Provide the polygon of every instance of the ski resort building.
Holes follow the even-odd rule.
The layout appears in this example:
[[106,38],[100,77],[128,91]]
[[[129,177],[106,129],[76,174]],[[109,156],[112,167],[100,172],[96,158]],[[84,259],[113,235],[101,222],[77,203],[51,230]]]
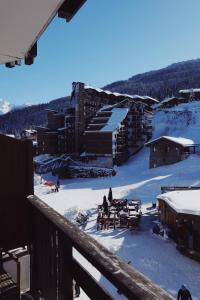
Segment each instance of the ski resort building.
[[75,107],[75,116],[74,120],[75,124],[75,152],[79,153],[82,150],[84,150],[83,146],[84,142],[84,133],[88,126],[91,122],[91,120],[102,107],[106,105],[113,105],[121,103],[123,100],[128,99],[130,103],[143,103],[147,110],[151,111],[151,105],[159,102],[157,100],[147,96],[143,96],[123,94],[109,91],[85,85],[84,83],[78,82],[74,82],[72,85],[72,89],[71,100]]
[[[196,189],[190,190],[188,187],[188,190],[176,190],[172,191],[162,194],[157,197],[160,221],[164,224],[167,224],[170,230],[171,236],[173,236],[179,246],[180,250],[192,257],[200,260],[200,190]],[[194,252],[195,250],[198,254]]]
[[154,168],[159,166],[164,165],[175,163],[184,159],[190,154],[195,152],[198,145],[193,142],[192,140],[180,137],[179,137],[162,136],[158,138],[150,141],[145,144],[146,146],[150,148],[150,153],[149,164],[150,168]]
[[98,111],[96,115],[91,120],[84,134],[85,136],[85,151],[84,155],[88,162],[96,163],[98,165],[110,166],[119,165],[126,161],[128,157],[138,151],[144,144],[147,141],[152,137],[152,131],[151,120],[152,116],[151,112],[147,110],[148,107],[141,102],[136,102],[130,99],[126,99],[117,104],[104,107]]
[[[99,165],[106,161],[106,165],[110,166],[114,163],[120,164],[125,161],[128,157],[140,149],[152,136],[152,105],[159,101],[147,96],[121,94],[94,88],[86,85],[83,83],[77,82],[73,84],[71,99],[71,107],[67,109],[66,114],[53,111],[48,111],[48,122],[47,127],[38,127],[38,148],[40,154],[46,153],[53,154],[69,154],[79,156],[82,152],[81,158],[86,162],[92,161]],[[110,125],[108,131],[108,124],[112,124],[112,129]]]

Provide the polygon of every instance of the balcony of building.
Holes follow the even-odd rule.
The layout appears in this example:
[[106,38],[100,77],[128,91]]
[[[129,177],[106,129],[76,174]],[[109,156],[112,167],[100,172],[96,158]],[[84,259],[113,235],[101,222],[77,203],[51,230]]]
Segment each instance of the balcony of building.
[[[30,287],[29,296],[23,296],[22,299],[34,299],[55,300],[74,299],[73,292],[74,282],[76,282],[90,299],[102,299],[109,300],[114,299],[110,293],[106,288],[104,281],[99,282],[94,279],[92,275],[87,269],[87,263],[82,264],[79,260],[80,255],[84,257],[87,262],[91,264],[98,270],[101,275],[107,279],[114,288],[120,290],[126,299],[145,300],[156,300],[158,299],[169,300],[173,298],[144,276],[121,259],[109,251],[104,247],[54,210],[33,194],[33,177],[32,154],[32,145],[30,141],[22,141],[0,135],[0,144],[1,142],[0,154],[1,172],[3,175],[1,179],[2,188],[0,193],[1,199],[5,200],[1,202],[0,235],[0,299],[9,300],[20,300],[20,264],[17,257],[15,257],[17,265],[17,280],[14,279],[5,271],[2,253],[9,253],[12,248],[25,247],[26,253],[30,258],[30,264],[26,271],[27,277],[30,277]],[[74,254],[76,249],[79,255]],[[12,182],[12,188],[9,187]]]

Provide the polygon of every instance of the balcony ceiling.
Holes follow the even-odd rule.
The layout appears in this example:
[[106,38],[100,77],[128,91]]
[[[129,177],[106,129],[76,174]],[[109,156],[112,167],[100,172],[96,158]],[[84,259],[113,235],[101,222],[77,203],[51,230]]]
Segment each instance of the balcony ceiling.
[[[19,59],[23,59],[35,43],[51,21],[56,14],[57,14],[58,10],[64,2],[64,0],[0,0],[0,64],[2,64],[15,61]],[[81,0],[66,0],[67,6],[67,12],[68,14],[66,19],[69,21],[71,18],[85,1]]]

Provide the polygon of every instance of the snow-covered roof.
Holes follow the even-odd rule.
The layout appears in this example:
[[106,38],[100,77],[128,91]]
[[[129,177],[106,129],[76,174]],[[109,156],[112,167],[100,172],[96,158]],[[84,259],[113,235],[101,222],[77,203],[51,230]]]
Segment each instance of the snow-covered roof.
[[24,130],[26,133],[33,134],[37,132],[37,131],[33,129],[26,129]]
[[123,94],[115,92],[107,91],[109,90],[104,90],[99,88],[95,88],[91,86],[85,85],[84,84],[84,89],[91,89],[101,93],[105,93],[109,95],[120,96],[124,96],[130,98],[134,99],[133,98],[133,96],[128,94]]
[[164,201],[172,208],[178,213],[190,214],[195,215],[199,215],[200,217],[200,190],[191,190],[187,191],[183,190],[185,191],[173,191],[162,194],[157,196],[157,199],[160,199]]
[[13,134],[6,134],[6,136],[13,138],[15,138],[15,135]]
[[181,137],[177,137],[165,136],[161,136],[161,137],[154,139],[150,141],[145,144],[147,146],[161,139],[166,139],[181,145],[181,146],[185,146],[194,145],[194,141],[193,140]]
[[145,100],[152,100],[154,102],[158,103],[160,102],[156,99],[149,96],[143,96],[141,97]]
[[129,110],[128,108],[115,108],[112,110],[112,114],[107,123],[100,131],[107,132],[112,132],[117,129],[119,128],[120,124],[125,118],[126,117]]
[[179,93],[191,93],[200,92],[200,88],[193,88],[195,89],[192,88],[190,89],[179,90]]
[[157,103],[158,101],[159,103],[159,101],[151,97],[147,96],[133,95],[117,93],[118,92],[113,92],[106,90],[101,89],[99,88],[95,88],[91,86],[85,85],[84,84],[84,89],[91,89],[96,91],[100,93],[106,93],[108,95],[113,95],[117,97],[120,97],[121,96],[133,99],[150,100],[151,100]]

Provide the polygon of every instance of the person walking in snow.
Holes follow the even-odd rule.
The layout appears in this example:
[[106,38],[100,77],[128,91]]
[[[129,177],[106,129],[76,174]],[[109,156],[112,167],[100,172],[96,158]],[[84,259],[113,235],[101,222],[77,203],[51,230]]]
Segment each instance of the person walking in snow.
[[177,299],[178,300],[192,300],[192,297],[189,290],[187,289],[185,284],[183,284],[179,290],[178,292]]
[[59,192],[59,189],[57,184],[55,184],[55,192]]
[[60,188],[60,182],[58,177],[56,184],[57,183],[58,188]]

